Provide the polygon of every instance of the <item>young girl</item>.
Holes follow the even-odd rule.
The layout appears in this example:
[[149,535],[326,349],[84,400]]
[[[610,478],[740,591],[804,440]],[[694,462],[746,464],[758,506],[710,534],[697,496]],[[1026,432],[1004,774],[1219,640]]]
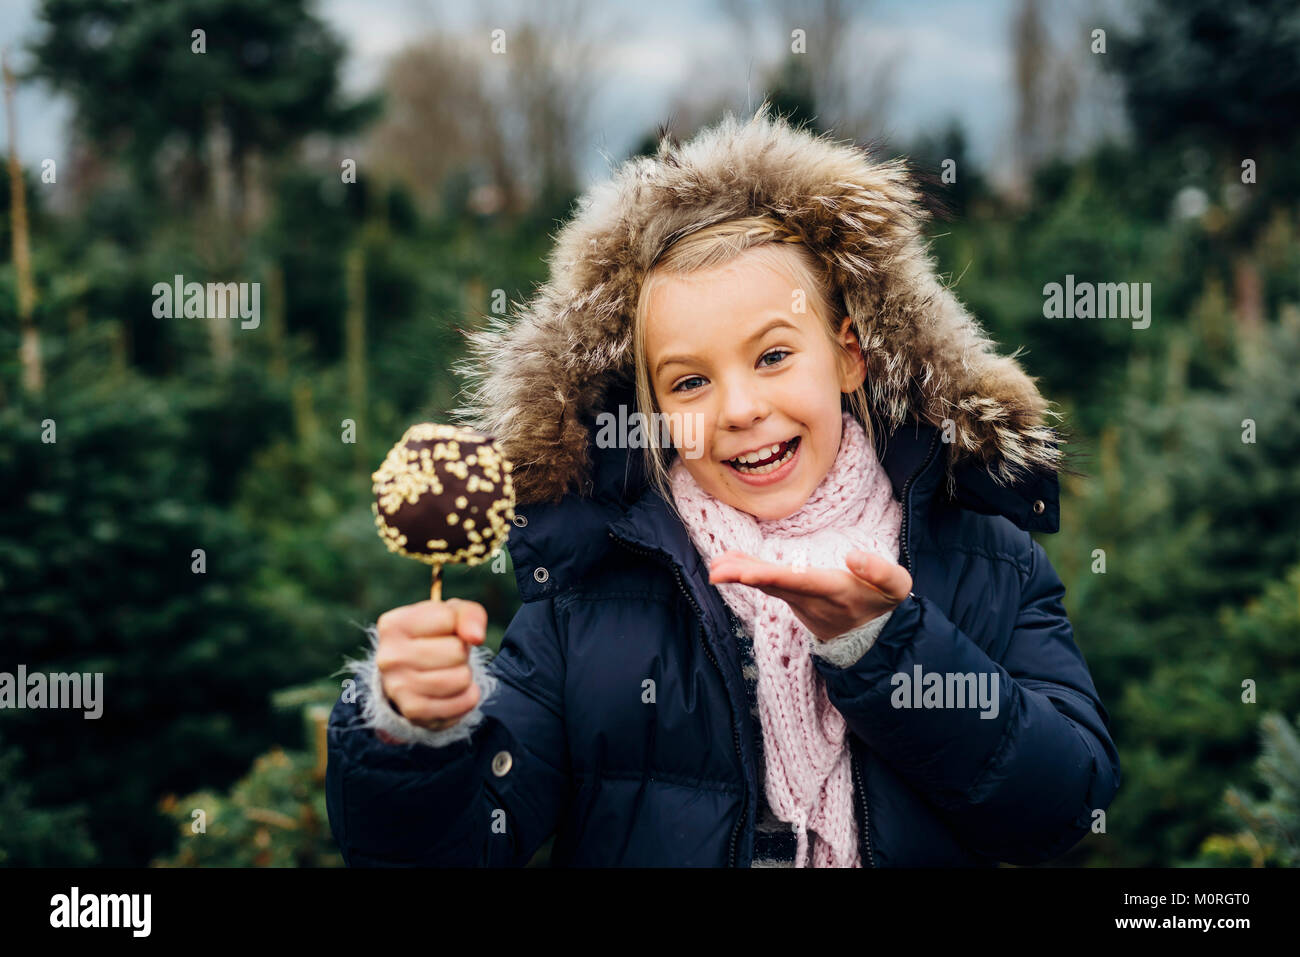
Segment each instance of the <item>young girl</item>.
[[349,865],[524,865],[553,832],[552,864],[598,866],[968,866],[1046,862],[1074,846],[1114,797],[1121,773],[1106,714],[1072,634],[1061,582],[1031,532],[1056,532],[1061,439],[1043,420],[1053,412],[1013,358],[1003,357],[935,275],[920,235],[923,213],[903,168],[791,126],[764,106],[746,123],[729,117],[683,146],[664,137],[654,158],[635,158],[583,197],[550,258],[551,276],[515,321],[471,336],[472,402],[462,421],[494,436],[515,467],[516,517],[508,542],[523,603],[494,658],[484,656],[485,610],[465,600],[411,604],[380,616],[368,661],[352,662],[359,690],[336,703],[329,726],[328,809],[332,828]]

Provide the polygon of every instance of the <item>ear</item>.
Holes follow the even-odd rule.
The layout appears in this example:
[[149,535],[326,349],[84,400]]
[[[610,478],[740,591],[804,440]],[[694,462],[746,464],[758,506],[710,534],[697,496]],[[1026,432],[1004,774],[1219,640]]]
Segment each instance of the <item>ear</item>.
[[852,317],[846,316],[842,319],[837,336],[837,341],[840,347],[840,351],[837,357],[840,363],[841,372],[840,391],[844,393],[852,392],[862,385],[866,377],[866,369],[865,362],[857,335],[853,328]]

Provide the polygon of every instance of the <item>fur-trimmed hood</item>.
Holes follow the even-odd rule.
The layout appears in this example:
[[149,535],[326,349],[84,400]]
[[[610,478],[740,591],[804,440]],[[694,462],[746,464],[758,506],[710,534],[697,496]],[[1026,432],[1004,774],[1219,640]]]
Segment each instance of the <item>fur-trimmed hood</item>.
[[793,227],[827,264],[844,297],[866,360],[867,390],[873,413],[890,430],[912,420],[941,427],[946,418],[953,423],[948,458],[949,482],[958,463],[977,461],[997,486],[1014,483],[1036,472],[1054,475],[1061,466],[1063,440],[1045,421],[1055,413],[1013,356],[1000,356],[977,322],[938,279],[921,234],[926,212],[902,161],[876,162],[863,150],[794,127],[763,104],[748,122],[730,115],[683,144],[662,136],[655,157],[632,157],[580,198],[575,213],[557,235],[548,261],[550,278],[512,318],[489,317],[489,328],[468,333],[469,356],[455,367],[467,385],[468,403],[452,413],[459,422],[495,437],[504,455],[514,464],[513,481],[519,505],[558,501],[571,491],[586,494],[591,488],[594,424],[613,386],[624,393],[634,377],[633,316],[643,279],[653,261],[672,241],[700,228],[730,218],[765,213]]

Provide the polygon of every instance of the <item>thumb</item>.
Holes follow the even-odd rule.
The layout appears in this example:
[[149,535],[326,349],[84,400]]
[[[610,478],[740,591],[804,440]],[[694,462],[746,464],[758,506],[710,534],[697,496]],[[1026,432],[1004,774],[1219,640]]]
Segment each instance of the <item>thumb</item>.
[[480,603],[457,598],[451,598],[448,603],[454,602],[456,615],[455,634],[467,643],[474,645],[482,645],[486,638],[487,615],[486,610]]
[[859,550],[850,553],[846,559],[847,567],[856,578],[880,592],[892,601],[899,601],[909,593],[911,584],[905,569],[899,565],[871,552]]

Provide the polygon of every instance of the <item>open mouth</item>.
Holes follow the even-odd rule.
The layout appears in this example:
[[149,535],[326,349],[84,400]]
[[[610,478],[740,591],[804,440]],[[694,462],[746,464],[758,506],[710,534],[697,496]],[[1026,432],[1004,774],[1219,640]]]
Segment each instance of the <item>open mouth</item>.
[[744,461],[738,459],[726,460],[726,464],[743,474],[752,475],[761,475],[775,470],[785,464],[794,454],[800,442],[800,437],[796,436],[776,446],[746,455]]

